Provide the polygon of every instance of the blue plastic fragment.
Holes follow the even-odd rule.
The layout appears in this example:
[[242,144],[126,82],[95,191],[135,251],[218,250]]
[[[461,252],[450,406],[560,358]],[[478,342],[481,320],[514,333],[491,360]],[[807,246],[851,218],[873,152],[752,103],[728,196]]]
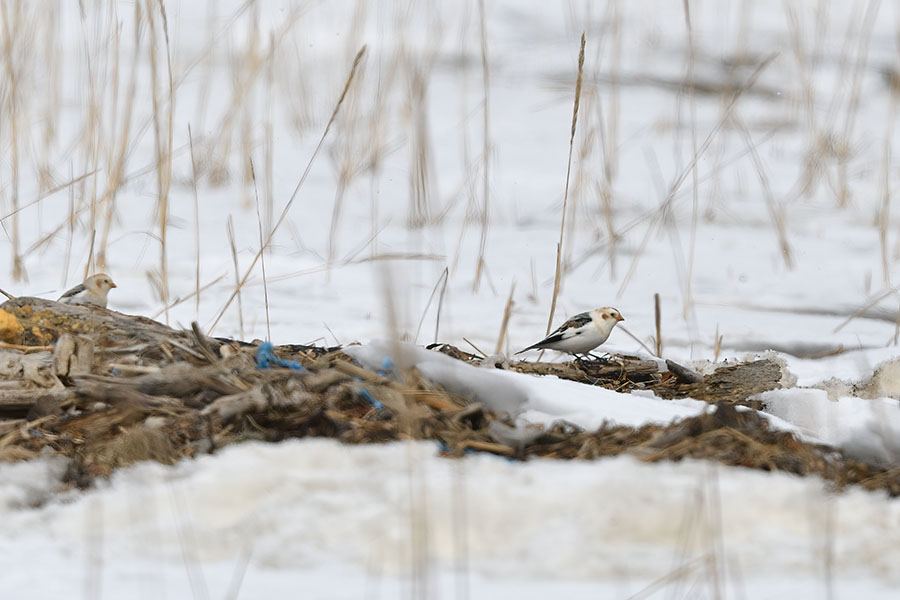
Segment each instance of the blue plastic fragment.
[[[452,448],[449,445],[442,441],[438,440],[437,443],[440,452],[451,452]],[[463,455],[468,455],[479,454],[480,452],[472,448],[468,448],[463,451]]]
[[383,404],[378,400],[373,397],[367,390],[363,389],[359,389],[357,392],[359,396],[363,397],[371,403],[376,409],[380,411],[384,409]]
[[288,368],[295,370],[304,370],[303,366],[297,362],[285,360],[278,357],[274,354],[274,346],[269,342],[263,342],[258,348],[256,355],[256,363],[258,368],[265,369],[276,367]]
[[390,357],[385,357],[385,358],[380,369],[376,371],[378,375],[384,376],[388,376],[393,372],[395,365]]

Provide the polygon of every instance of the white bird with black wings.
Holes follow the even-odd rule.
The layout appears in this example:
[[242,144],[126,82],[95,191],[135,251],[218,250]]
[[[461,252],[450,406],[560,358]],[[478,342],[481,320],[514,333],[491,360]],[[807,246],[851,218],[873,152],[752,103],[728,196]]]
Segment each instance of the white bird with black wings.
[[520,354],[529,350],[538,349],[549,349],[576,355],[589,355],[590,351],[602,344],[606,341],[616,324],[624,319],[616,308],[605,307],[578,314],[569,319],[544,339],[515,354]]
[[59,298],[59,302],[71,304],[92,304],[106,308],[107,304],[107,296],[111,288],[117,287],[109,276],[103,273],[99,273],[88,277],[83,283],[76,286],[67,291]]

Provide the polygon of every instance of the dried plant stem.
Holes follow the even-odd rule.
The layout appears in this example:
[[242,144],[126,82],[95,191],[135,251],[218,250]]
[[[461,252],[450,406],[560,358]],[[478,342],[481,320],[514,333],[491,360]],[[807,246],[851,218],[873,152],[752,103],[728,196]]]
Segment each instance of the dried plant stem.
[[[885,131],[884,147],[882,161],[882,206],[879,217],[879,236],[881,251],[882,275],[883,281],[886,286],[890,286],[890,257],[888,247],[888,229],[890,224],[891,176],[892,150],[892,135],[896,119],[899,90],[892,86],[890,90],[889,112],[887,124]],[[900,23],[897,28],[900,30]]]
[[[226,277],[228,273],[226,273],[197,288],[194,292],[184,297],[177,298],[167,307],[170,309],[175,307],[192,298],[198,297],[200,293],[208,289]],[[167,310],[165,307],[150,317],[153,319],[156,319]]]
[[449,274],[449,270],[446,266],[434,287],[420,319],[414,340],[414,344],[417,341],[428,310],[435,296],[440,288],[439,300],[435,326],[434,342],[436,343],[438,339],[438,334],[440,319],[440,314]]
[[660,295],[656,292],[654,295],[654,311],[656,335],[656,356],[662,358],[661,318]]
[[[148,4],[153,0],[148,0],[147,12],[150,34],[149,42],[152,89],[151,95],[153,110],[154,134],[156,157],[158,223],[160,234],[160,291],[163,304],[167,306],[169,302],[167,246],[168,212],[168,198],[171,180],[174,115],[174,91],[166,12],[162,0],[155,0],[162,23],[162,30],[165,46],[168,78],[167,83],[168,112],[165,133],[163,129],[160,101],[157,91],[160,87],[156,53],[157,49],[156,21],[153,8]],[[168,311],[165,311],[165,323],[169,323]]]
[[[131,73],[124,103],[124,114],[121,120],[121,128],[117,144],[110,145],[111,156],[107,159],[110,166],[105,189],[100,204],[106,208],[99,252],[99,262],[105,270],[107,244],[115,210],[115,201],[118,191],[125,181],[125,171],[129,154],[129,146],[132,116],[135,103],[139,59],[141,55],[140,44],[143,27],[141,26],[142,16],[140,3],[135,3],[134,10],[134,50],[130,69]],[[117,102],[118,98],[116,93],[113,102]],[[118,74],[115,80],[118,89]],[[118,31],[116,35],[118,45]]]
[[480,354],[482,358],[486,358],[488,355],[483,351],[475,345],[475,344],[465,337],[462,339]]
[[83,279],[87,279],[88,276],[95,270],[94,251],[95,247],[96,231],[92,229],[91,236],[88,258],[85,264],[85,268],[83,276]]
[[751,88],[768,65],[777,57],[777,53],[772,53],[760,62],[742,86],[736,90],[716,124],[710,131],[691,159],[688,165],[681,170],[671,184],[664,200],[656,210],[652,223],[648,228],[640,245],[641,251],[635,254],[628,271],[623,279],[618,291],[617,295],[621,296],[628,285],[635,272],[643,252],[656,226],[667,219],[672,204],[678,193],[694,166],[706,152],[718,133],[732,118],[735,106],[745,91]]
[[233,261],[235,282],[237,292],[237,296],[239,323],[239,331],[242,339],[244,336],[244,329],[242,305],[242,301],[240,291],[242,286],[239,274],[240,272],[233,226],[233,220],[229,214],[226,225],[227,234],[231,251]]
[[714,363],[718,362],[719,356],[720,355],[723,337],[719,332],[719,327],[717,323],[715,334],[714,343],[714,357],[713,361]]
[[[10,192],[12,208],[12,276],[15,281],[21,281],[25,275],[20,248],[20,236],[18,212],[19,192],[19,118],[19,102],[21,91],[18,85],[17,66],[15,62],[16,51],[14,47],[14,40],[21,38],[13,33],[21,28],[22,2],[9,3],[3,1],[0,5],[0,15],[2,19],[4,43],[3,48],[5,71],[5,94],[7,101],[6,112],[10,142]],[[14,14],[9,14],[11,8]]]
[[366,46],[363,46],[356,55],[350,72],[340,95],[331,115],[311,157],[292,194],[271,231],[267,236],[244,275],[237,283],[236,288],[232,293],[210,327],[209,334],[213,331],[232,302],[239,292],[241,287],[245,284],[261,255],[270,244],[276,232],[284,221],[298,194],[309,174],[313,163],[318,155],[344,101],[366,50]]
[[[695,261],[696,239],[699,215],[699,186],[698,161],[693,161],[691,165],[691,191],[692,197],[691,230],[690,242],[687,265],[687,272],[684,283],[684,293],[682,307],[682,314],[686,318],[690,315],[693,302],[692,289],[693,273]],[[690,0],[683,0],[683,4],[689,51],[687,68],[685,78],[688,84],[688,99],[690,116],[691,149],[692,155],[697,155],[697,117],[694,80],[694,69],[696,61],[696,53],[690,9]]]
[[200,264],[201,260],[200,243],[200,226],[199,203],[197,183],[197,164],[194,152],[193,138],[190,124],[188,124],[188,133],[192,174],[191,182],[194,204],[194,211],[195,221],[194,225],[195,243],[195,315],[199,315],[200,289]]
[[758,152],[746,125],[739,116],[735,114],[734,121],[744,138],[765,196],[768,211],[776,233],[782,257],[788,269],[793,269],[793,262],[792,253],[786,230],[786,212],[783,207],[776,202],[763,161]]
[[487,50],[487,39],[484,0],[479,0],[480,44],[481,51],[482,79],[484,97],[483,106],[483,200],[481,215],[481,231],[478,256],[473,286],[473,290],[477,291],[485,262],[484,260],[489,219],[490,155],[490,126],[489,65]]
[[514,304],[513,297],[515,289],[515,282],[513,282],[510,291],[506,304],[496,347],[495,354],[500,354],[502,351],[508,328],[508,326]]
[[[258,184],[254,165],[252,158],[248,157],[248,162],[255,193],[256,215],[257,213],[259,241],[262,247],[264,239],[262,217],[260,211],[260,204],[258,190]],[[260,262],[263,281],[264,300],[266,320],[267,340],[271,342],[271,334],[268,292],[265,263],[265,254],[263,251],[260,256]]]
[[[843,127],[842,138],[849,147],[859,110],[862,92],[862,78],[868,70],[867,66],[870,43],[879,10],[880,0],[870,0],[867,4],[863,19],[862,30],[858,39],[857,52],[850,89],[850,99],[846,109]],[[850,152],[848,150],[840,156],[838,164],[839,188],[839,205],[842,207],[846,206],[850,198],[850,194],[848,182],[848,171]]]
[[559,239],[556,256],[556,267],[550,311],[545,335],[549,334],[555,313],[556,305],[561,283],[561,261],[565,227],[573,150],[582,85],[583,72],[586,37],[582,32],[578,62],[578,66],[571,126],[567,169]]

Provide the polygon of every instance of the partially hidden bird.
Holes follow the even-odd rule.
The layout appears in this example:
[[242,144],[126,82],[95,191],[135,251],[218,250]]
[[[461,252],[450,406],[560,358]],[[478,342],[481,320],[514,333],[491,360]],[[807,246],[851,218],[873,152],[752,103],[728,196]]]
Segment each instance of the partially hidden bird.
[[617,309],[610,307],[603,307],[586,312],[580,313],[568,319],[557,329],[542,340],[516,353],[520,354],[530,350],[539,349],[550,349],[575,355],[592,356],[589,352],[604,343],[608,338],[614,327],[624,319]]
[[83,283],[76,286],[67,291],[59,298],[58,302],[73,304],[90,304],[107,308],[107,296],[110,290],[117,287],[109,275],[103,273],[99,273],[89,276]]

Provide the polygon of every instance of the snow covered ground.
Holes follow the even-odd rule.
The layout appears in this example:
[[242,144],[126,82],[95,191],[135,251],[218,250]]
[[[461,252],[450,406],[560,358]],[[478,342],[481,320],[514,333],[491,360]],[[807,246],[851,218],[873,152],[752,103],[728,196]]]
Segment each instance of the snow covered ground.
[[[895,155],[898,6],[892,3],[690,1],[690,29],[681,3],[484,1],[488,94],[485,99],[479,2],[238,2],[165,2],[165,21],[154,2],[61,3],[52,11],[27,3],[12,13],[0,90],[0,267],[7,292],[55,297],[98,267],[117,281],[109,307],[187,326],[194,319],[217,335],[329,344],[399,337],[425,344],[435,340],[495,351],[508,296],[515,302],[503,351],[515,351],[541,338],[546,330],[560,231],[579,37],[586,32],[584,76],[562,254],[566,267],[554,320],[600,305],[617,306],[629,331],[652,347],[654,292],[662,297],[664,355],[679,361],[712,360],[721,335],[719,359],[776,348],[803,388],[768,393],[769,411],[809,435],[882,462],[896,458],[900,387],[888,368],[870,382],[876,367],[895,357],[900,218],[891,201],[900,178]],[[22,597],[43,597],[76,587],[87,597],[223,597],[246,563],[241,598],[298,592],[314,597],[624,597],[646,590],[640,597],[888,597],[895,582],[897,504],[877,493],[827,494],[818,481],[689,463],[645,465],[624,457],[590,464],[506,461],[481,456],[440,461],[429,444],[362,448],[308,440],[271,446],[248,445],[171,468],[144,464],[118,474],[106,489],[55,497],[59,464],[0,465],[0,555]],[[562,415],[587,424],[664,422],[700,408],[673,403],[498,373],[533,401],[524,414],[540,422]],[[159,212],[159,147],[173,151],[164,230]],[[366,55],[319,153],[315,152],[361,45]],[[289,204],[265,257],[265,281],[255,253]],[[617,329],[607,349],[636,352],[641,346]],[[730,96],[762,65],[757,83],[731,105]],[[239,299],[225,302],[246,273]],[[142,21],[136,54],[135,6]]]
[[[258,598],[289,593],[318,598],[470,597],[575,598],[680,597],[823,598],[829,586],[838,597],[890,598],[900,583],[895,569],[900,505],[876,494],[853,490],[837,495],[825,494],[820,481],[694,462],[645,464],[628,457],[592,462],[531,461],[524,464],[482,454],[458,461],[437,458],[434,443],[394,444],[374,447],[346,447],[326,439],[275,444],[249,443],[173,467],[144,464],[118,472],[107,487],[76,495],[50,497],[57,469],[51,460],[37,465],[3,465],[0,474],[20,496],[5,495],[0,506],[3,525],[0,554],[4,564],[20,564],[22,557],[40,557],[40,565],[6,571],[4,579],[23,598],[43,598],[78,591],[103,597],[224,598],[239,580],[241,597]],[[21,503],[49,500],[48,504],[30,510]]]

